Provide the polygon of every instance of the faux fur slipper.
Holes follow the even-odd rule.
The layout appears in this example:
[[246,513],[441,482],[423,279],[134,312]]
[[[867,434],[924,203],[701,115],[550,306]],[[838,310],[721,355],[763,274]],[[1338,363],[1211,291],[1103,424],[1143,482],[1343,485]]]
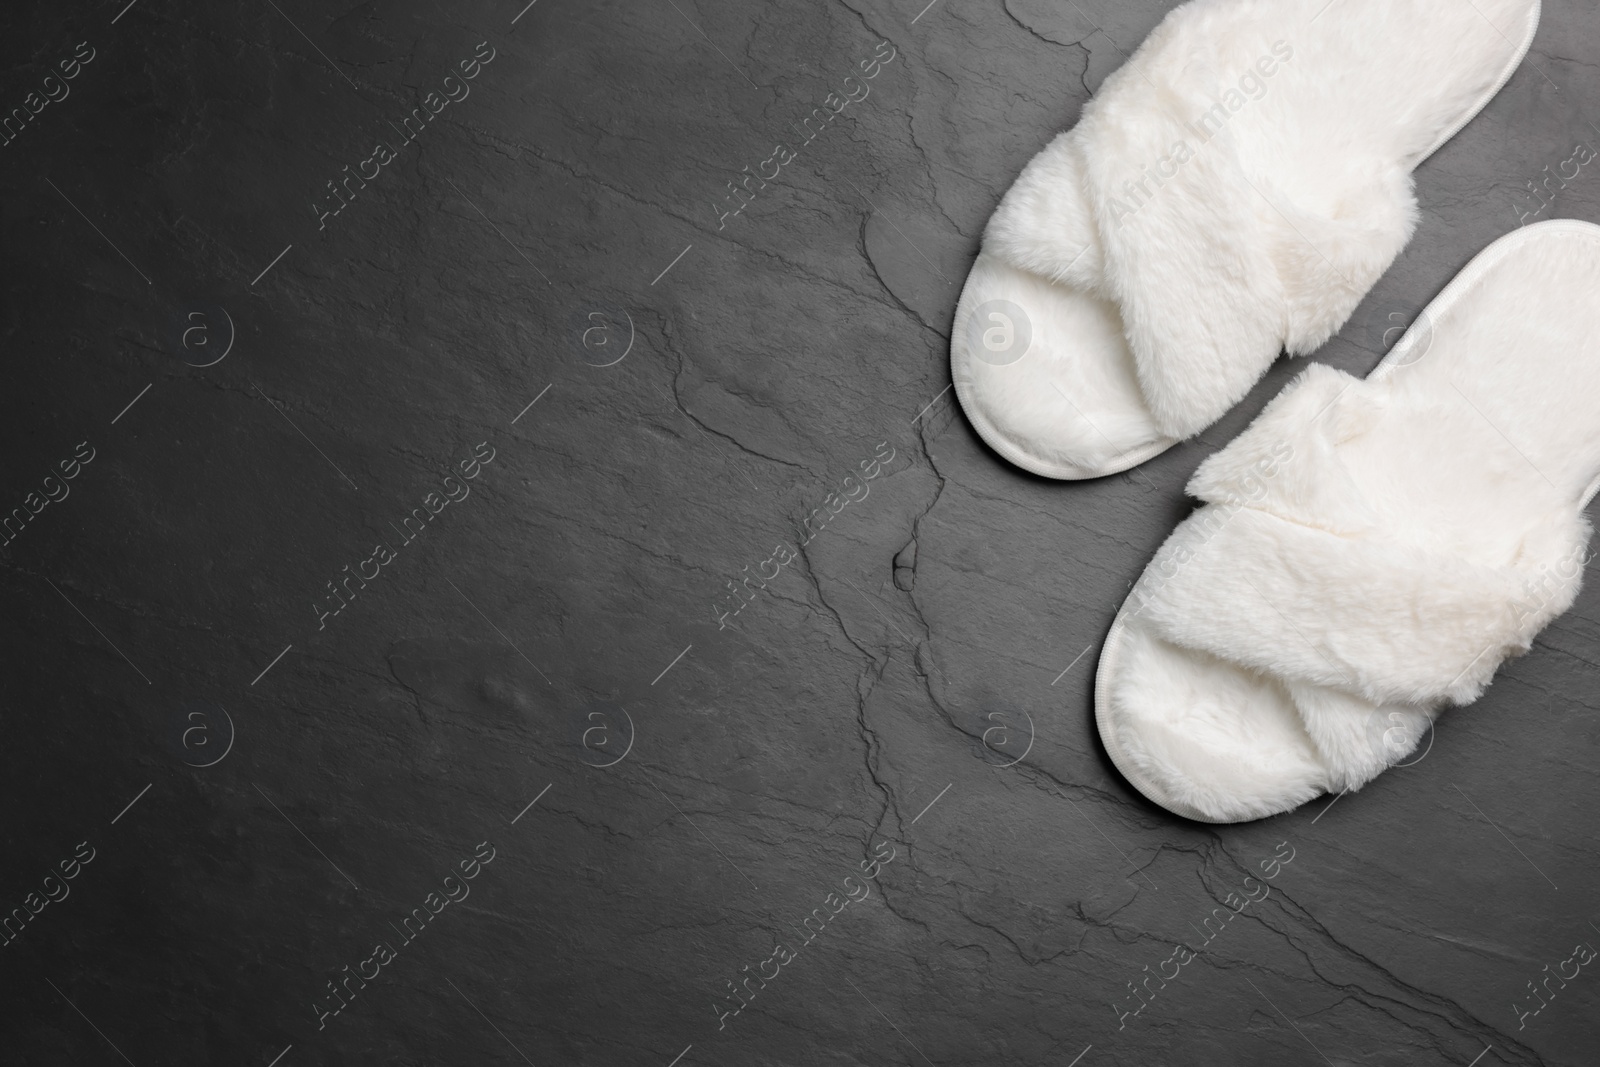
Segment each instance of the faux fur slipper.
[[1600,226],[1556,220],[1516,230],[1479,254],[1430,306],[1365,381],[1319,363],[1297,377],[1235,441],[1203,462],[1188,486],[1206,504],[1176,528],[1121,608],[1103,647],[1096,682],[1098,732],[1117,767],[1140,792],[1169,811],[1204,822],[1238,822],[1288,811],[1324,792],[1355,790],[1412,752],[1443,706],[1476,700],[1503,659],[1526,652],[1537,632],[1571,605],[1580,587],[1590,529],[1582,511],[1600,487],[1600,300]]
[[1540,0],[1194,0],[1173,10],[1083,110],[1078,125],[1057,137],[1029,163],[995,211],[957,307],[952,336],[952,372],[959,401],[979,434],[1006,459],[1035,473],[1064,480],[1097,477],[1128,469],[1207,427],[1244,396],[1282,350],[1305,355],[1335,333],[1409,239],[1417,217],[1411,171],[1486,105],[1525,56],[1539,21]]

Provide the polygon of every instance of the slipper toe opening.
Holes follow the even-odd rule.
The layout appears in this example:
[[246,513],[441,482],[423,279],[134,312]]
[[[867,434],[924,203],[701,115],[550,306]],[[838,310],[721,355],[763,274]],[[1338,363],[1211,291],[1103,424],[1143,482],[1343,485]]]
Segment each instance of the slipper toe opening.
[[1205,653],[1171,644],[1139,618],[1123,618],[1106,641],[1096,697],[1100,734],[1115,765],[1140,792],[1163,808],[1196,821],[1222,823],[1249,821],[1292,810],[1330,789],[1328,771],[1282,683]]
[[968,418],[983,439],[1007,460],[1036,474],[1059,479],[1095,478],[1129,469],[1176,443],[1160,431],[1144,401],[1116,305],[982,254],[974,264],[957,309],[952,336],[952,369],[957,395]]

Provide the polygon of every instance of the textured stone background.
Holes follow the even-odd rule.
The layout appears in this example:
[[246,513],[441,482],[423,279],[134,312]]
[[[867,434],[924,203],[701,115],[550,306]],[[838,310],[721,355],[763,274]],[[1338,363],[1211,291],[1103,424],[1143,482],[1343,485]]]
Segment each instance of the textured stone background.
[[[1449,714],[1425,758],[1342,800],[1245,827],[1188,825],[1140,800],[1110,767],[1091,724],[1094,655],[1118,602],[1189,503],[1184,481],[1297,371],[1285,360],[1220,425],[1129,474],[1079,485],[1021,475],[985,449],[951,406],[946,331],[983,223],[1013,177],[1171,6],[1134,0],[832,0],[792,4],[673,0],[341,4],[69,0],[0,14],[6,111],[86,40],[95,57],[0,155],[6,272],[2,510],[18,506],[85,440],[96,458],[0,553],[6,692],[0,908],[20,907],[85,840],[95,856],[0,952],[4,1061],[22,1064],[918,1064],[1594,1064],[1600,976],[1585,972],[1521,1030],[1512,1004],[1596,930],[1596,703],[1600,594],[1592,588],[1475,706]],[[1519,223],[1518,189],[1600,137],[1600,31],[1591,4],[1553,0],[1529,61],[1487,111],[1419,170],[1420,233],[1321,359],[1358,373],[1479,248]],[[484,40],[496,56],[419,138],[320,230],[311,204]],[[494,461],[324,629],[313,605],[482,441]],[[719,230],[719,200],[884,40],[896,50],[870,88]],[[1115,1007],[1284,841],[1295,855],[1254,905],[1120,1031]],[[754,571],[881,448],[895,457],[725,630],[715,615],[728,581]],[[395,926],[486,840],[496,858],[408,945]],[[869,858],[894,851],[874,883],[804,948],[796,927]],[[328,988],[383,940],[398,953],[336,1016]],[[1586,168],[1539,218],[1600,216],[1600,176]],[[778,942],[798,953],[737,1016],[726,984],[759,970]]]

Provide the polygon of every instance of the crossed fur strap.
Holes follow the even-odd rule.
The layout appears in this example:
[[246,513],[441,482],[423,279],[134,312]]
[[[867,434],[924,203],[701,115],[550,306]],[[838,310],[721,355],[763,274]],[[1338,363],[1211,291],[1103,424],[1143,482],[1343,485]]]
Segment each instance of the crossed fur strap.
[[1325,147],[1299,137],[1279,144],[1262,111],[1235,106],[1237,73],[1211,58],[1211,49],[1194,48],[1195,34],[1181,8],[1105,84],[1072,130],[1059,136],[1030,162],[997,209],[985,234],[985,250],[1006,262],[1118,304],[1144,398],[1162,431],[1182,439],[1209,425],[1240,400],[1281,351],[1306,354],[1335,333],[1410,237],[1417,213],[1409,171],[1396,161],[1360,155],[1347,147],[1330,159]]
[[1390,397],[1386,388],[1316,364],[1287,388],[1235,442],[1206,461],[1190,483],[1190,492],[1209,503],[1169,537],[1135,590],[1135,610],[1167,640],[1282,679],[1299,705],[1327,700],[1326,690],[1377,705],[1399,704],[1430,708],[1476,700],[1503,659],[1527,651],[1536,632],[1571,605],[1580,585],[1589,528],[1576,507],[1550,490],[1549,508],[1520,523],[1514,552],[1488,546],[1481,556],[1515,558],[1515,565],[1490,566],[1439,546],[1474,534],[1472,530],[1443,530],[1430,542],[1416,534],[1425,527],[1410,500],[1379,498],[1353,478],[1339,456],[1339,445],[1376,430],[1383,419],[1415,419],[1418,413]]

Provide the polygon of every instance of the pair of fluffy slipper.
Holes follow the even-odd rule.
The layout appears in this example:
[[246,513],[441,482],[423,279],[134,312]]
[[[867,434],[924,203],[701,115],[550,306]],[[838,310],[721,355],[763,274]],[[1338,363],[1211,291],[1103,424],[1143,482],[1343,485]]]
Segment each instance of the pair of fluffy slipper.
[[[1493,243],[1464,269],[1364,381],[1315,363],[1290,384],[1238,439],[1203,462],[1188,487],[1204,503],[1164,544],[1119,612],[1103,647],[1095,686],[1098,729],[1114,764],[1147,798],[1189,819],[1232,823],[1285,812],[1322,793],[1356,789],[1413,750],[1443,706],[1476,700],[1503,659],[1526,651],[1536,633],[1575,600],[1590,529],[1581,512],[1600,485],[1600,364],[1591,353],[1600,335],[1600,227],[1561,220],[1530,226]],[[1174,10],[1085,108],[1080,122],[1034,157],[994,213],[957,308],[952,343],[953,379],[967,418],[1001,456],[1039,475],[1076,480],[1124,471],[1207,427],[1246,394],[1280,352],[1307,354],[1335,333],[1408,240],[1418,217],[1410,172],[1485,106],[1525,56],[1539,19],[1539,0],[1194,0]]]

